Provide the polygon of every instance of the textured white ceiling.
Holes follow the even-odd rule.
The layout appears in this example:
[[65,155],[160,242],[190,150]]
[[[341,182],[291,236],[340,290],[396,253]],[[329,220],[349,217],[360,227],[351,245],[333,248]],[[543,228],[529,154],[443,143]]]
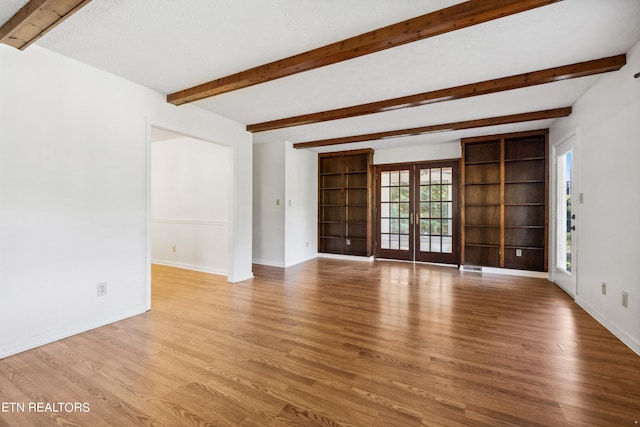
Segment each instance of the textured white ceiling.
[[22,7],[30,0],[3,0],[0,4],[0,24],[4,23],[9,19]]
[[533,87],[455,101],[428,105],[402,110],[400,109],[371,115],[265,132],[256,134],[256,140],[261,142],[285,140],[295,143],[318,139],[316,135],[322,135],[322,139],[351,135],[365,134],[397,129],[404,129],[490,117],[507,115],[570,106],[579,98],[581,94],[597,80],[597,75],[586,78],[562,81],[551,84],[545,96],[538,96],[538,88]]
[[[41,46],[165,93],[169,93],[369,31],[458,3],[452,0],[215,0],[94,0],[36,43]],[[640,0],[566,0],[559,3],[359,58],[196,102],[198,106],[247,124],[438,89],[624,53],[640,38]],[[255,134],[254,142],[285,140],[297,142],[466,120],[572,105],[599,77],[589,77],[475,98]],[[547,127],[552,121],[545,121],[433,135],[390,139],[369,144],[361,143],[338,147],[343,150],[366,145],[376,148],[448,141],[464,136]],[[6,20],[27,1],[3,0],[0,4],[0,20]]]
[[268,0],[94,0],[61,26],[52,32],[38,44],[81,61],[112,72],[166,93],[172,92],[268,62],[276,60],[454,4],[461,1],[387,0]]

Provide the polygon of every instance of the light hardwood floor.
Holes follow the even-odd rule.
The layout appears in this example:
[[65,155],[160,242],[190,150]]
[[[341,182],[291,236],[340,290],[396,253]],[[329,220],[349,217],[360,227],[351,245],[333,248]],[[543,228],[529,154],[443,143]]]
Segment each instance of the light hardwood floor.
[[154,265],[152,311],[145,314],[0,360],[0,402],[88,402],[89,412],[56,413],[0,412],[0,426],[307,426],[536,426],[635,426],[640,420],[640,358],[615,338],[554,285],[545,280],[462,273],[452,268],[381,261],[370,263],[318,259],[287,269],[254,266],[255,279],[233,285],[218,276]]

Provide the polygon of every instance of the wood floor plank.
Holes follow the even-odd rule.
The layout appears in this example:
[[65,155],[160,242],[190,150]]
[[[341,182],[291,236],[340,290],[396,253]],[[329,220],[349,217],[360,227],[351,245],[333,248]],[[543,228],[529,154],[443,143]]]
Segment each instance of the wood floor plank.
[[315,383],[311,385],[300,384],[289,388],[288,391],[292,398],[291,403],[294,407],[302,409],[331,422],[337,425],[346,426],[373,425],[377,415],[377,411],[368,406],[360,406],[352,401],[357,397],[353,394],[351,400],[345,400],[340,390],[333,387],[328,387],[322,384]]
[[498,426],[633,426],[640,421],[640,359],[551,282],[541,279],[460,272],[455,268],[383,261],[359,262],[319,258],[287,269],[254,265],[254,279],[231,285],[221,276],[153,265],[152,308],[150,312],[0,360],[0,402],[89,402],[89,413],[56,413],[0,412],[0,427],[45,426],[160,425],[173,426]]
[[288,404],[269,425],[270,427],[287,426],[316,426],[337,427],[346,426],[346,425],[338,423],[331,419],[324,416],[305,409],[300,408],[290,404]]

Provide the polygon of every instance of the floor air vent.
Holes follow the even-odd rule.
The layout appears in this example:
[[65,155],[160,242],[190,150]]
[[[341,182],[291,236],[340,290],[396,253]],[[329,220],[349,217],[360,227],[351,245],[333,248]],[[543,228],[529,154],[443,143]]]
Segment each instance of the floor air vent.
[[482,273],[482,267],[478,266],[467,265],[463,265],[461,268],[462,271],[469,272],[475,272]]

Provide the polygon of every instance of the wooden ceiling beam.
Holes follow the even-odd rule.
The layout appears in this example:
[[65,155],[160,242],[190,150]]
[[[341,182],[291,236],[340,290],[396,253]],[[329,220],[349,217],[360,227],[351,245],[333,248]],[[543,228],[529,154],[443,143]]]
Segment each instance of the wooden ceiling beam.
[[27,4],[20,9],[16,14],[0,27],[0,42],[21,50],[25,49],[49,31],[61,23],[92,0],[30,0]]
[[594,75],[618,70],[626,64],[626,54],[615,56],[536,71],[485,81],[412,95],[364,104],[270,121],[248,125],[247,130],[251,132],[260,132],[359,116],[447,101],[455,100],[533,86],[563,80]]
[[175,105],[180,105],[303,72],[413,42],[536,8],[548,5],[562,0],[472,0],[388,26],[296,55],[259,66],[167,95],[167,101]]
[[305,142],[295,143],[293,148],[308,148],[379,140],[384,139],[419,135],[437,132],[450,131],[516,123],[565,117],[571,114],[572,108],[570,107],[560,108],[510,115],[464,121],[444,124],[440,124],[414,128],[343,137]]

